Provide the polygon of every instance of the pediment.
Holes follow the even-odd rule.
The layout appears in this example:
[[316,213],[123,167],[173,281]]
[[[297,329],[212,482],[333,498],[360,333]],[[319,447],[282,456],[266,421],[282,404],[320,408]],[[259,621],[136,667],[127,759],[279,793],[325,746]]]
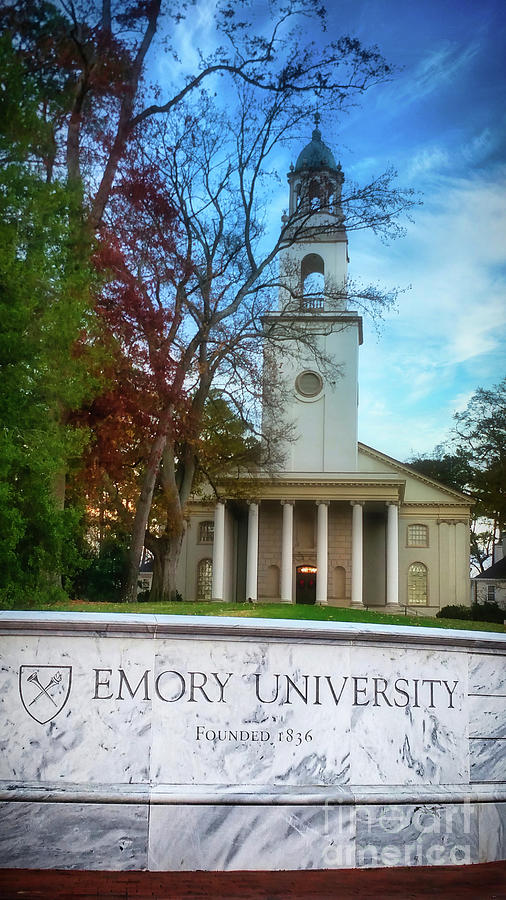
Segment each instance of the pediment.
[[422,474],[418,473],[412,468],[381,452],[364,444],[358,443],[358,468],[360,473],[383,474],[402,476],[405,480],[404,503],[426,502],[431,503],[457,503],[469,506],[473,501],[469,496],[446,486]]

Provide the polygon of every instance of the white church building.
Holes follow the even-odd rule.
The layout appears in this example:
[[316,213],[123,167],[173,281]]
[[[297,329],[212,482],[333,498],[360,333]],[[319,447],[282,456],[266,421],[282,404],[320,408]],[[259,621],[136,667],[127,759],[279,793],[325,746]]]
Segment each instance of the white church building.
[[278,363],[285,388],[282,414],[296,436],[287,445],[284,463],[275,473],[260,475],[237,488],[237,481],[219,484],[219,502],[193,502],[188,509],[189,521],[178,572],[178,589],[185,600],[255,601],[379,607],[389,611],[412,606],[434,615],[443,605],[469,603],[469,498],[424,476],[381,452],[358,442],[358,361],[362,335],[362,318],[346,304],[345,290],[348,260],[348,242],[340,202],[343,174],[316,126],[309,144],[303,149],[289,174],[290,202],[288,222],[302,205],[307,211],[304,227],[282,254],[279,269],[289,289],[281,287],[278,309],[264,318],[264,329],[303,329],[312,334],[322,358],[339,364],[339,377],[329,377],[325,365],[318,366],[318,356],[288,341]]

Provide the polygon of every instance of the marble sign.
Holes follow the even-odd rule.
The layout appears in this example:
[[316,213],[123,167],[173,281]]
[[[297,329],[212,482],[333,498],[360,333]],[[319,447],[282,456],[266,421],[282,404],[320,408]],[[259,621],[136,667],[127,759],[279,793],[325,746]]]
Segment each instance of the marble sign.
[[[482,821],[496,821],[487,802],[504,801],[504,657],[502,636],[491,636],[487,646],[472,634],[420,629],[382,629],[378,626],[329,626],[196,618],[67,616],[3,614],[0,680],[0,784],[4,823],[10,822],[7,844],[0,843],[0,863],[18,865],[15,834],[38,834],[45,814],[51,833],[77,809],[82,823],[100,821],[107,853],[116,868],[130,866],[165,868],[214,867],[257,867],[257,855],[243,845],[228,853],[222,849],[221,830],[252,829],[269,867],[278,867],[269,839],[273,828],[284,836],[286,867],[360,864],[356,854],[368,844],[364,824],[367,809],[391,809],[403,804],[435,803],[438,810],[475,799],[471,862],[484,846],[497,848],[502,842],[479,834],[478,800],[488,811]],[[341,827],[327,861],[315,825],[322,815],[338,816]],[[71,844],[53,849],[72,866],[101,867],[102,853],[85,858],[76,851],[75,830]],[[371,832],[378,841],[380,816]],[[458,828],[450,846],[460,846]],[[168,851],[167,828],[173,832]]]
[[0,762],[0,778],[30,781],[63,779],[74,783],[103,782],[239,785],[428,784],[468,782],[469,778],[467,660],[459,653],[440,654],[436,650],[374,647],[336,648],[334,644],[297,642],[170,639],[125,641],[121,639],[39,636],[36,641],[13,637],[3,657],[1,693],[6,740]]

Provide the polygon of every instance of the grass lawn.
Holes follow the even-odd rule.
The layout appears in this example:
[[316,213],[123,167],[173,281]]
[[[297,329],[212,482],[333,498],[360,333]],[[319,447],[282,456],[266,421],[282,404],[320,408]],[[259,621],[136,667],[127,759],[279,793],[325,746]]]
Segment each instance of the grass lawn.
[[[403,611],[396,615],[383,614],[377,611],[303,605],[250,603],[235,604],[227,603],[193,602],[181,602],[150,604],[146,602],[128,604],[93,602],[70,601],[46,606],[39,608],[45,611],[63,611],[97,613],[129,613],[181,615],[186,616],[197,615],[251,617],[271,619],[311,620],[323,622],[359,622],[389,625],[408,625],[422,627],[450,628],[481,631],[506,632],[506,626],[502,624],[464,620],[431,618],[418,615],[404,615]],[[31,609],[28,605],[17,608]]]

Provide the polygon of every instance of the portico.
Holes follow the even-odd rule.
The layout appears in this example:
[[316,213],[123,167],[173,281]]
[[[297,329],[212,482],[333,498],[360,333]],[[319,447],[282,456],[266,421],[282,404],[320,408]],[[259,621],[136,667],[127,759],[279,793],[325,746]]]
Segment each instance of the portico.
[[[316,586],[315,603],[322,605],[336,603],[362,606],[368,598],[364,594],[364,555],[367,551],[368,541],[364,542],[364,517],[367,523],[371,517],[383,534],[384,551],[381,569],[386,586],[383,603],[398,604],[399,555],[398,550],[398,515],[404,487],[402,480],[396,478],[358,481],[356,475],[353,479],[347,478],[316,480],[309,486],[307,477],[300,481],[282,479],[254,485],[260,496],[250,501],[219,500],[215,508],[215,536],[213,548],[213,569],[218,575],[213,581],[213,600],[225,600],[223,591],[226,549],[225,544],[225,509],[231,522],[230,535],[246,544],[246,582],[244,599],[256,601],[262,599],[292,603],[297,602],[296,570],[300,567],[309,566],[316,569]],[[229,548],[229,558],[237,556],[237,548]],[[242,528],[232,527],[239,519],[244,523]]]

